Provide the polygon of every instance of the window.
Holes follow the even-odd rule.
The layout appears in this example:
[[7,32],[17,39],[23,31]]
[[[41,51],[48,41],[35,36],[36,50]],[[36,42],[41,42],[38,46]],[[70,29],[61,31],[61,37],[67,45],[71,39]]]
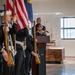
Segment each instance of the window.
[[62,18],[61,19],[61,39],[75,39],[75,17],[64,17]]

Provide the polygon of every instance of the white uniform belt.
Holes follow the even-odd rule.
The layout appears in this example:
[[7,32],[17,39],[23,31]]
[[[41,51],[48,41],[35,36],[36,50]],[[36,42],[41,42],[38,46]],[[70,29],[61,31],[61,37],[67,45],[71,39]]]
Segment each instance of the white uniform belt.
[[22,46],[23,47],[24,46],[24,42],[16,41],[16,44],[18,44]]
[[16,41],[16,44],[18,44],[22,46],[23,50],[27,49],[26,48],[26,46],[24,42]]

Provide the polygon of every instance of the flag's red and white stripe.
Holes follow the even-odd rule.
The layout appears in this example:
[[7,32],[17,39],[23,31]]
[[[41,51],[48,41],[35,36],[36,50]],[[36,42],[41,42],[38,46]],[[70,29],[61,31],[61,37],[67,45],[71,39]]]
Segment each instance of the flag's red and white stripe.
[[[22,29],[23,28],[27,25],[28,25],[28,16],[25,5],[24,0],[14,0],[15,2],[15,12],[18,18],[17,25],[18,23],[18,29]],[[11,10],[13,13],[13,0],[6,0],[6,4],[7,10]]]

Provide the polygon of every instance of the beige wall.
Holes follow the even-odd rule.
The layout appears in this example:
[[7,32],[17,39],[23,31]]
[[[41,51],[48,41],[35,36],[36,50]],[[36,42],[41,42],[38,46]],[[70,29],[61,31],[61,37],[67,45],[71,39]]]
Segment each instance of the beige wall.
[[4,9],[3,6],[5,4],[5,0],[0,0],[0,10]]
[[75,40],[61,40],[62,46],[66,47],[65,48],[65,56],[75,57]]

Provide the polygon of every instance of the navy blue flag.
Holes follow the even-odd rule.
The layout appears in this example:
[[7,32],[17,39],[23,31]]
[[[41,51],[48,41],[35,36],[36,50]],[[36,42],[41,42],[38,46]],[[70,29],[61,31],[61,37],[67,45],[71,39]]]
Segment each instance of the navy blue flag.
[[32,4],[32,0],[24,0],[26,7],[28,15],[28,17],[29,21],[33,22],[33,15]]

